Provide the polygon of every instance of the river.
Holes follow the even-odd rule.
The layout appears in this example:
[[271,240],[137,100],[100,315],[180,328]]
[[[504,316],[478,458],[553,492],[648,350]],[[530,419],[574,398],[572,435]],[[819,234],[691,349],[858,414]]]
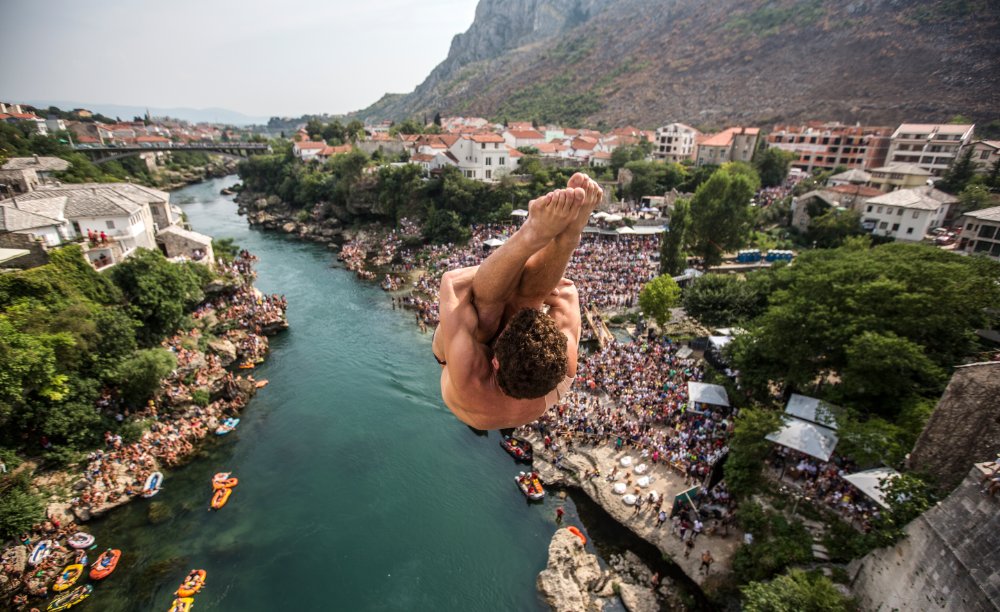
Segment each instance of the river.
[[[272,339],[270,356],[253,376],[271,381],[249,404],[235,433],[212,441],[191,464],[166,473],[163,491],[152,500],[138,500],[92,525],[99,545],[123,549],[123,558],[115,574],[97,586],[89,606],[106,611],[168,609],[173,592],[190,568],[205,568],[208,586],[196,596],[196,610],[274,611],[279,610],[547,610],[535,588],[536,575],[546,566],[548,543],[555,529],[555,506],[565,503],[568,523],[579,522],[574,503],[551,496],[542,503],[528,505],[512,481],[519,469],[499,446],[496,432],[480,438],[456,420],[439,400],[438,367],[431,355],[429,334],[421,334],[409,313],[393,309],[385,292],[339,267],[331,251],[276,234],[250,230],[231,199],[218,191],[236,181],[234,176],[189,186],[172,194],[195,230],[219,238],[228,236],[260,257],[257,285],[262,291],[287,295],[290,330]],[[231,470],[240,480],[226,508],[208,513],[212,473]],[[149,518],[151,501],[169,517],[154,524]]]

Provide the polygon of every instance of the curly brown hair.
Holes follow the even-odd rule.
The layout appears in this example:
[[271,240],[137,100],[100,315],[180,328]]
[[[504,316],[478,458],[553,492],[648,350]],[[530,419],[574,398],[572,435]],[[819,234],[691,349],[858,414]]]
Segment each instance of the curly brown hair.
[[506,395],[518,399],[530,399],[542,397],[555,388],[566,376],[568,364],[567,339],[550,316],[537,309],[525,308],[514,315],[495,342],[493,349],[498,362],[497,381],[501,389]]

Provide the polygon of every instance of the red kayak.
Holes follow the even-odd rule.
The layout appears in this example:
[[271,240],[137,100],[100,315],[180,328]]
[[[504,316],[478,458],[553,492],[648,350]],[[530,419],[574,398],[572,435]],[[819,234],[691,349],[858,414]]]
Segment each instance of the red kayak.
[[98,557],[96,561],[91,565],[90,578],[94,580],[99,580],[104,578],[111,574],[115,569],[122,553],[119,549],[108,549]]

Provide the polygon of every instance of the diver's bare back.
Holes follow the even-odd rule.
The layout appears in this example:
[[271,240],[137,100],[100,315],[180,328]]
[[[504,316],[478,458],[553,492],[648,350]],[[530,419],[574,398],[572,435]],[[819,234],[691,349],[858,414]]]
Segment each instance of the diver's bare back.
[[[493,375],[492,355],[489,346],[476,340],[478,317],[472,295],[472,281],[479,266],[448,271],[442,278],[440,297],[440,324],[435,335],[433,345],[434,354],[442,360],[441,391],[445,403],[462,422],[478,429],[494,429],[519,426],[537,419],[556,396],[527,399],[515,399],[502,392]],[[568,377],[576,376],[577,352],[580,330],[579,301],[576,288],[571,281],[564,278],[555,292],[543,302],[549,307],[549,314],[567,337]]]

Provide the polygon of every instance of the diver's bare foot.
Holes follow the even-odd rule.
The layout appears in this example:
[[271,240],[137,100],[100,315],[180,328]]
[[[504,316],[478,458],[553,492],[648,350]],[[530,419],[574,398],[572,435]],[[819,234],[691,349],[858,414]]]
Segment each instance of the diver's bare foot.
[[591,215],[603,198],[603,191],[597,182],[588,176],[582,173],[575,173],[570,179],[568,183],[568,187],[584,191],[584,198],[579,202],[575,219],[568,225],[567,230],[576,232],[577,234],[581,233],[588,223]]
[[578,189],[558,189],[528,203],[529,215],[523,229],[531,233],[533,237],[539,240],[550,240],[561,233],[576,218],[579,202],[583,200],[583,191]]

